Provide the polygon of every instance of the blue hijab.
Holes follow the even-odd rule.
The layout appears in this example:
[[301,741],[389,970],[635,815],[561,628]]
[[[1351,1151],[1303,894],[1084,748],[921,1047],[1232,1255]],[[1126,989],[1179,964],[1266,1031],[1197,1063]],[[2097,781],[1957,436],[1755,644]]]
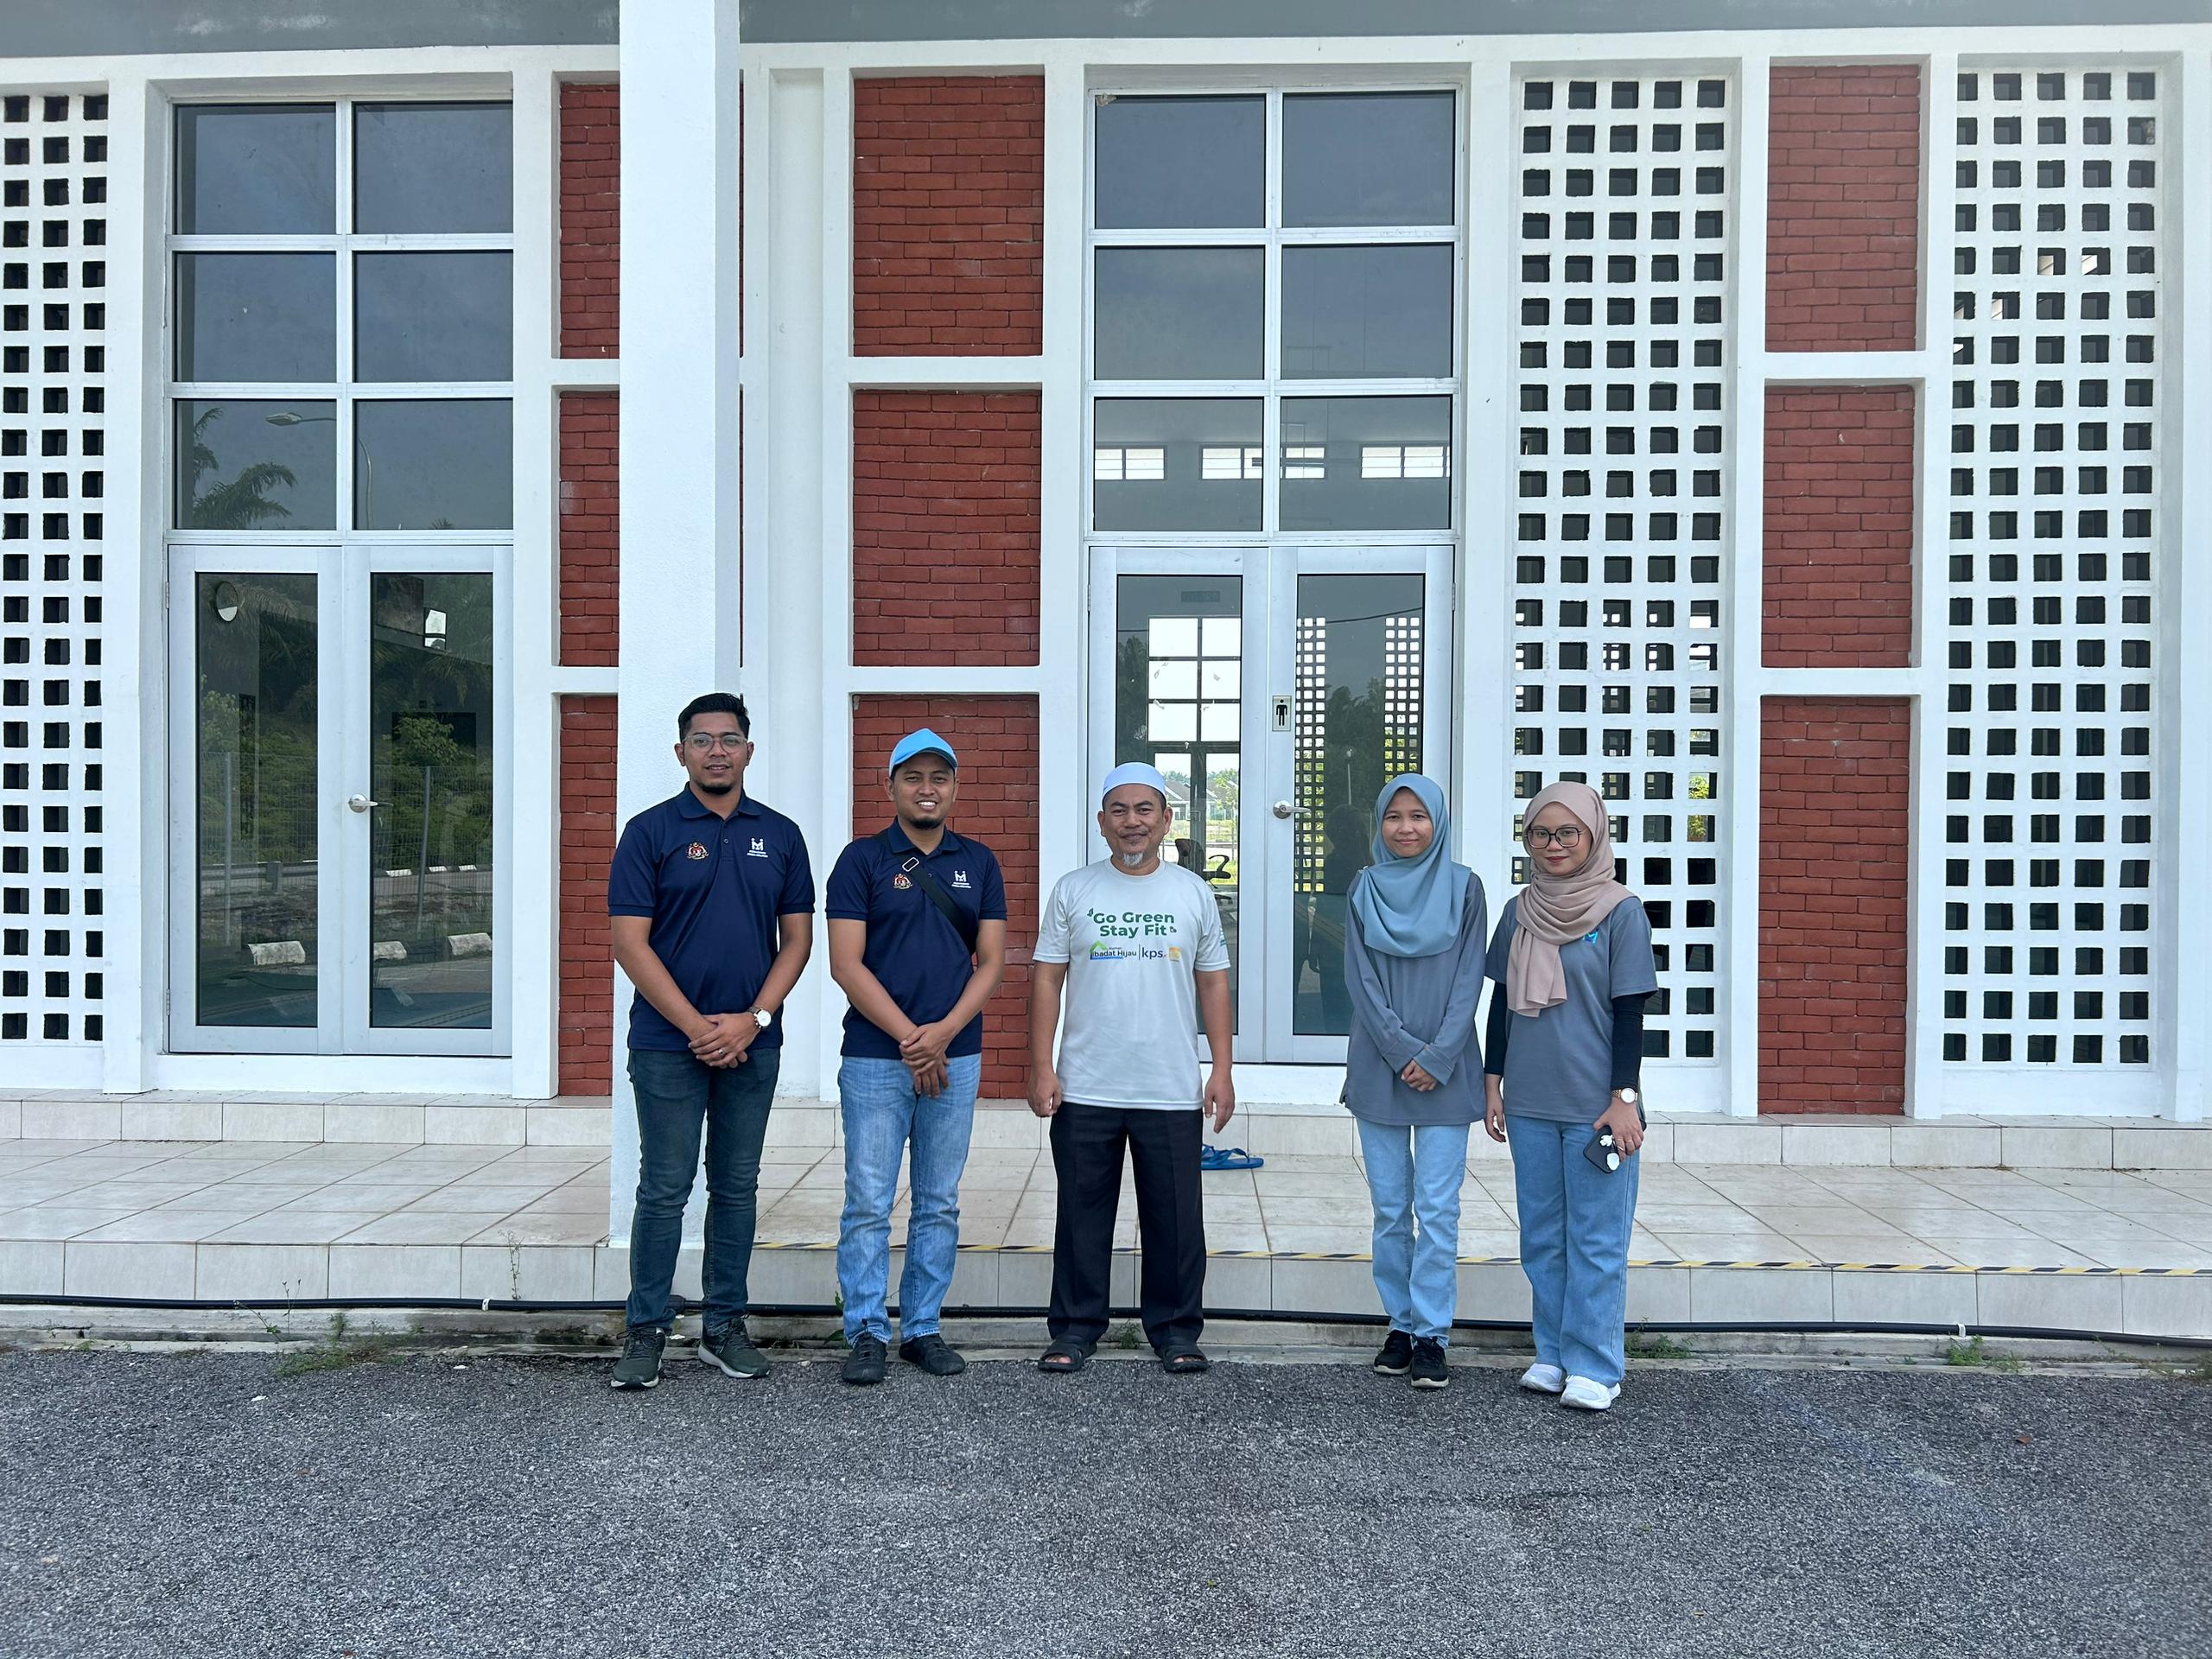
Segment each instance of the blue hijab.
[[[1387,782],[1376,801],[1372,850],[1374,863],[1355,881],[1350,899],[1369,948],[1382,954],[1404,957],[1433,957],[1452,947],[1458,942],[1471,870],[1448,858],[1449,820],[1443,788],[1424,775],[1406,773]],[[1429,847],[1415,859],[1400,858],[1385,843],[1381,823],[1394,798],[1401,790],[1409,791],[1423,804],[1435,827]]]

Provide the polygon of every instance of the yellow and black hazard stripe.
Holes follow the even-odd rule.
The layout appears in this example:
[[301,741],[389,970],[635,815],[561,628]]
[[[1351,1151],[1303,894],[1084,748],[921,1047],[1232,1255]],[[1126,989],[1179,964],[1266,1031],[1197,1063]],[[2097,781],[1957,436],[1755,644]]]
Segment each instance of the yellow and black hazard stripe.
[[[1630,1259],[1630,1268],[1665,1269],[1716,1268],[1770,1271],[1814,1271],[1921,1274],[2082,1277],[2212,1278],[2212,1269],[2190,1267],[1991,1266],[1785,1260]],[[1372,1257],[1366,1252],[1247,1250],[1209,1250],[1209,1259],[1369,1263]],[[957,1249],[963,1255],[996,1254],[1051,1255],[1053,1245],[961,1243]],[[835,1251],[836,1240],[812,1240],[799,1242],[759,1242],[754,1248],[760,1250]],[[1462,1266],[1519,1266],[1518,1256],[1459,1256]],[[1116,1255],[1137,1255],[1135,1249],[1120,1249]]]

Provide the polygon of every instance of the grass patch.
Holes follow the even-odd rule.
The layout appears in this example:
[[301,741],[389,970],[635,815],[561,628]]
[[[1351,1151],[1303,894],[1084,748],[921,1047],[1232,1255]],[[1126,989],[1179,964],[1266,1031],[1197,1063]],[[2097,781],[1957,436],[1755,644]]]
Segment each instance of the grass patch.
[[2019,1356],[1988,1349],[1983,1336],[1977,1335],[1966,1343],[1951,1342],[1947,1345],[1944,1355],[1945,1365],[1955,1368],[1977,1368],[2007,1373],[2017,1373],[2024,1369],[2024,1363]]
[[1640,1327],[1626,1338],[1625,1352],[1630,1357],[1649,1360],[1678,1360],[1690,1357],[1690,1351],[1684,1344],[1663,1333],[1650,1332]]
[[351,1333],[346,1313],[341,1310],[332,1314],[327,1336],[315,1344],[283,1353],[274,1369],[275,1376],[289,1377],[345,1369],[359,1364],[379,1363],[387,1357],[401,1339],[392,1336]]

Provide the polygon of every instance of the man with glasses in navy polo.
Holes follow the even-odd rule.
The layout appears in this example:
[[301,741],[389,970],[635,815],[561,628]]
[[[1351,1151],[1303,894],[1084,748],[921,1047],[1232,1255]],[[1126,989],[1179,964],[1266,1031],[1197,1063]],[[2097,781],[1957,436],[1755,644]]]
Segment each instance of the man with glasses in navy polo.
[[836,1259],[849,1351],[841,1375],[850,1384],[882,1382],[891,1330],[887,1304],[891,1222],[902,1154],[910,1156],[912,1201],[900,1292],[901,1358],[937,1376],[964,1371],[966,1363],[940,1336],[938,1318],[957,1260],[959,1196],[982,1068],[982,1011],[1003,976],[1007,911],[1001,870],[991,850],[946,827],[957,792],[957,762],[950,743],[926,728],[899,740],[888,760],[888,791],[895,818],[887,830],[854,840],[840,856],[826,887],[832,975],[849,1001],[839,1077],[847,1189]]
[[764,1376],[768,1365],[746,1332],[747,1283],[756,1223],[758,1173],[783,1039],[776,1017],[810,955],[815,893],[807,850],[797,824],[745,795],[744,775],[755,750],[742,699],[717,692],[696,698],[680,712],[676,753],[689,779],[682,792],[633,817],[624,829],[609,874],[613,955],[636,988],[630,1024],[628,1067],[638,1111],[641,1163],[632,1222],[626,1341],[611,1382],[620,1390],[658,1385],[685,1206],[700,1165],[702,1128],[709,1198],[705,1217],[702,1361],[736,1377]]

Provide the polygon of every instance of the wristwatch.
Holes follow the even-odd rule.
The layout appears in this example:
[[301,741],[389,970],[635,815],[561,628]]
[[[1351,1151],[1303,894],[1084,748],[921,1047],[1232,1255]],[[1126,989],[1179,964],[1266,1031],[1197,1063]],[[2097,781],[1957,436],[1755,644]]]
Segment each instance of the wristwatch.
[[765,1031],[772,1026],[774,1016],[770,1011],[756,1007],[748,1011],[761,1030]]
[[1618,1089],[1613,1092],[1624,1103],[1636,1105],[1640,1098],[1639,1092],[1633,1087]]

